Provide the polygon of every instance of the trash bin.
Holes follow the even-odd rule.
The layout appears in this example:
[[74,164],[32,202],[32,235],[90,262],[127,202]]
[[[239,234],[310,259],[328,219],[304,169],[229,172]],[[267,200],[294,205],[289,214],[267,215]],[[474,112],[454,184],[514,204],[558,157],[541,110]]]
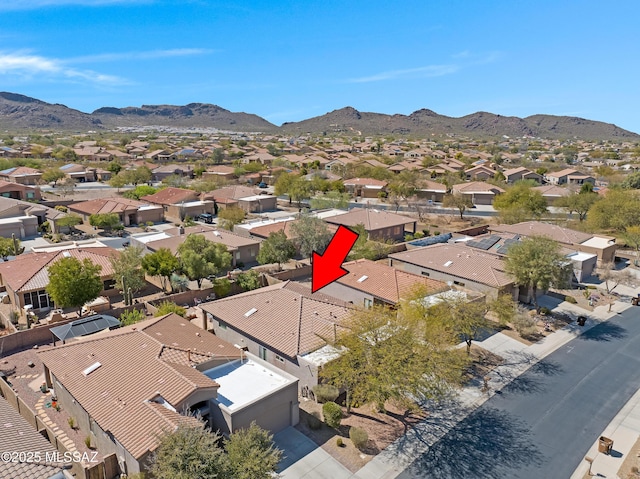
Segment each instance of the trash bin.
[[638,298],[632,298],[632,305],[634,306],[638,306],[640,301],[640,299]]
[[577,320],[577,324],[580,326],[584,326],[586,322],[586,316],[578,316]]
[[613,445],[613,440],[610,439],[603,436],[602,435],[599,439],[598,448],[599,452],[609,455],[611,453]]

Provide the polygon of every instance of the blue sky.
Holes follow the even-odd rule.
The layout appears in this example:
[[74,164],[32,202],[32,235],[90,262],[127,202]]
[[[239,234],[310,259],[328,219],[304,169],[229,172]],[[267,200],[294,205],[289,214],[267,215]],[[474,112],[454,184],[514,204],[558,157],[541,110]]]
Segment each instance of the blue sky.
[[0,90],[14,92],[89,112],[106,105],[118,107],[160,104],[212,103],[233,111],[252,112],[276,124],[306,119],[349,105],[361,111],[408,114],[421,108],[456,117],[480,111],[523,117],[539,113],[576,116],[613,123],[640,133],[640,27],[640,1],[544,0],[533,1],[407,0],[402,2],[314,0],[283,1],[131,0],[0,0]]

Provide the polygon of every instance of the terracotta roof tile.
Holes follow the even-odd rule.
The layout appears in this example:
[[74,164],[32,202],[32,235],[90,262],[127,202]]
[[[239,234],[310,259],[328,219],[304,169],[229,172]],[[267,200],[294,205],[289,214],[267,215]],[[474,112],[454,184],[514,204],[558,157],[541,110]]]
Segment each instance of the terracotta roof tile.
[[[187,405],[191,396],[198,391],[209,390],[214,398],[217,383],[191,367],[163,359],[162,354],[167,342],[177,343],[181,348],[216,354],[216,350],[234,351],[234,359],[240,358],[240,352],[231,345],[220,348],[221,340],[174,314],[170,314],[110,333],[99,338],[75,343],[39,352],[40,357],[46,366],[103,430],[108,431],[137,459],[157,446],[156,434],[176,426],[180,421],[193,421],[161,406],[148,403],[159,395],[179,412]],[[87,375],[83,374],[83,370],[96,363],[100,363],[99,367]],[[208,354],[193,354],[192,359],[210,358]]]
[[155,204],[164,205],[171,205],[189,201],[196,201],[198,198],[198,193],[192,190],[180,189],[182,188],[167,187],[154,194],[141,197],[141,200]]
[[[397,304],[401,299],[405,299],[409,296],[419,287],[423,287],[432,294],[450,289],[446,283],[403,271],[381,263],[378,263],[365,259],[345,263],[341,266],[350,273],[337,280],[337,282],[344,285],[370,294],[388,303]],[[364,280],[360,281],[365,276]]]
[[[201,308],[232,328],[237,330],[266,346],[290,358],[316,350],[327,344],[325,339],[333,339],[340,329],[343,320],[352,310],[339,300],[330,301],[320,300],[318,296],[305,295],[294,290],[285,282],[204,304]],[[323,294],[323,299],[329,298]],[[249,314],[254,308],[254,312]]]
[[331,217],[325,219],[326,222],[338,225],[351,226],[355,226],[359,224],[363,224],[366,231],[372,231],[397,226],[402,226],[409,223],[415,223],[414,219],[404,216],[392,213],[386,211],[368,208],[356,208],[351,210],[347,213]]

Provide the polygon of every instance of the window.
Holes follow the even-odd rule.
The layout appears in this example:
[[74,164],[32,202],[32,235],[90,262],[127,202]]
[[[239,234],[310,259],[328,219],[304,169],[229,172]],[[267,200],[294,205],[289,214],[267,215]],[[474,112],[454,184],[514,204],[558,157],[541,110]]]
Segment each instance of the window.
[[401,234],[402,230],[401,232],[401,228],[402,227],[398,226],[394,228],[394,235],[398,235]]
[[54,303],[44,289],[42,290],[24,293],[24,305],[32,304],[33,309],[37,309],[54,308]]
[[285,361],[284,358],[283,358],[280,356],[276,354],[275,357],[276,360],[282,363],[286,362]]
[[227,325],[221,322],[219,324],[219,328],[223,330],[226,330],[227,329]]
[[425,271],[423,271],[420,273],[424,276],[428,276],[426,277],[430,276],[430,273]]
[[240,260],[241,258],[241,254],[238,250],[235,254],[235,256],[236,260]]
[[33,199],[34,197],[34,193],[32,192],[27,192],[26,196],[28,200],[29,199]]
[[111,279],[107,280],[106,279],[103,283],[103,289],[106,290],[114,289],[115,287],[115,280]]
[[459,286],[464,287],[465,285],[465,283],[457,281],[454,281],[454,284]]
[[367,298],[365,298],[364,301],[364,307],[366,308],[370,308],[372,307],[373,301],[371,299]]
[[265,347],[261,346],[259,346],[259,357],[263,360],[267,360],[267,351]]

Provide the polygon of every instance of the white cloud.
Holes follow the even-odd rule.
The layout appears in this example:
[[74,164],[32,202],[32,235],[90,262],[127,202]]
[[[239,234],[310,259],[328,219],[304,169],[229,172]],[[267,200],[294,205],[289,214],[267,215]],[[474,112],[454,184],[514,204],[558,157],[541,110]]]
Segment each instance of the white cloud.
[[388,71],[369,76],[350,79],[346,82],[353,83],[364,83],[409,78],[421,78],[442,76],[454,73],[459,70],[459,66],[454,64],[445,64],[443,65],[430,65],[422,67],[407,69],[401,69]]
[[154,59],[161,58],[187,56],[202,55],[212,53],[214,50],[197,48],[180,48],[178,49],[156,50],[147,51],[114,53],[99,54],[77,57],[64,60],[64,63],[77,63],[100,62],[104,62],[124,60]]
[[98,84],[115,85],[129,83],[125,79],[115,76],[101,73],[90,70],[83,70],[67,67],[60,60],[47,58],[36,55],[21,53],[6,53],[0,52],[0,75],[15,75],[30,78],[38,75],[39,78],[45,77],[59,79],[77,80],[79,79]]

